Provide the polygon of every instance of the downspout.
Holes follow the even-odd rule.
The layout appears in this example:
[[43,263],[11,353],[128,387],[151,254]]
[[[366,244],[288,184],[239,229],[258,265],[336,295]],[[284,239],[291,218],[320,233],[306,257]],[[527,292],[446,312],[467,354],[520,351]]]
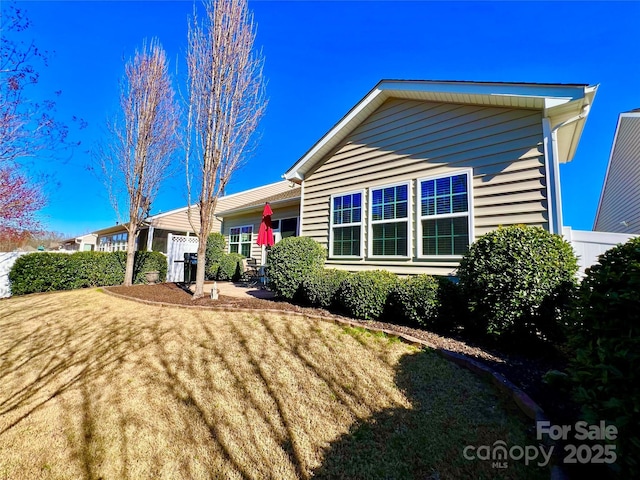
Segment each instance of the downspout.
[[551,162],[547,166],[547,174],[549,179],[550,195],[552,197],[555,208],[551,209],[550,227],[551,233],[562,234],[563,225],[562,216],[560,177],[557,143],[557,131],[561,128],[575,122],[586,118],[590,111],[591,105],[587,104],[583,108],[581,113],[562,122],[550,128],[550,120],[545,117],[543,124],[544,130],[549,129],[549,136],[551,140]]

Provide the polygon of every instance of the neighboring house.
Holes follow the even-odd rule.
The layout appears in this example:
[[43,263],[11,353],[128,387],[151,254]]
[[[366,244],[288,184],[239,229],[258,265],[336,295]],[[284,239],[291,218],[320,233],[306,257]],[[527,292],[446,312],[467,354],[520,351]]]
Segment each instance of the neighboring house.
[[614,232],[629,234],[640,234],[640,109],[620,114],[612,146],[607,170],[594,224],[594,231]]
[[64,240],[61,244],[60,249],[67,251],[92,251],[96,250],[97,241],[98,235],[94,233],[90,233],[88,234]]
[[[445,275],[453,273],[461,257],[475,238],[502,225],[523,224],[540,226],[553,233],[562,233],[559,164],[571,161],[575,153],[597,86],[583,85],[382,80],[300,159],[284,174],[284,178],[301,185],[298,234],[315,239],[328,248],[327,266],[355,271],[378,268],[402,274],[423,273]],[[222,212],[227,225],[242,226],[238,212]],[[257,204],[250,224],[255,227]]]

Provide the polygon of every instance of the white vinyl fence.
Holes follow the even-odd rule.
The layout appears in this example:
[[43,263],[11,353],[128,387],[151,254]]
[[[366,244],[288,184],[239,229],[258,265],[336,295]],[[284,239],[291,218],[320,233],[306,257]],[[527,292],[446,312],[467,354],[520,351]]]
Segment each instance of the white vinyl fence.
[[8,278],[10,270],[15,262],[20,256],[31,252],[0,252],[0,298],[5,298],[11,296],[9,278]]
[[579,268],[579,274],[582,278],[587,268],[597,263],[599,256],[618,244],[625,243],[632,238],[637,237],[637,235],[614,233],[590,231],[573,230],[569,227],[563,227],[563,235],[566,240],[570,242],[578,258]]
[[167,248],[168,254],[167,259],[168,263],[167,278],[167,282],[180,282],[184,281],[184,253],[196,253],[199,245],[198,238],[195,236],[183,236],[170,234],[168,235]]

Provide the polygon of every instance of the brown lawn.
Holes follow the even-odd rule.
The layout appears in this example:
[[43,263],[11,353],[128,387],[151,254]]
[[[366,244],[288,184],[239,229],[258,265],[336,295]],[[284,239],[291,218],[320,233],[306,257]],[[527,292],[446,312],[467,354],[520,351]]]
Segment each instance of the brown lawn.
[[489,445],[499,439],[522,446],[533,441],[523,433],[530,425],[479,379],[427,351],[422,351],[384,337],[290,314],[234,313],[151,306],[109,296],[96,289],[12,298],[0,302],[0,479],[70,478],[106,479],[307,478],[548,478],[548,470],[512,462],[506,470],[492,469],[489,462],[464,460],[462,450],[466,444]]

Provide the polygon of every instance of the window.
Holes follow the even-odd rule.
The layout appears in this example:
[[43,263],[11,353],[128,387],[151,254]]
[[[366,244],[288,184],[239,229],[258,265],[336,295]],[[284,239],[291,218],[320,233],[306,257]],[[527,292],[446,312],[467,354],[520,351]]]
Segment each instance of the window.
[[370,212],[371,225],[370,234],[370,256],[394,256],[407,257],[409,250],[409,242],[408,227],[410,206],[409,205],[409,184],[404,184],[375,189],[371,189],[370,194],[371,203]]
[[343,256],[362,257],[362,192],[356,192],[345,194],[332,196],[331,201],[331,223],[330,256]]
[[470,210],[469,203],[470,181],[471,175],[467,172],[453,175],[421,180],[418,182],[420,231],[421,256],[461,256],[468,250],[470,239]]
[[250,224],[249,226],[234,227],[230,228],[229,241],[229,251],[232,253],[239,253],[246,257],[250,257],[252,241],[252,232],[253,228]]
[[274,235],[274,239],[276,243],[285,238],[298,235],[298,217],[293,217],[291,218],[287,218],[275,220],[272,220],[272,227]]

